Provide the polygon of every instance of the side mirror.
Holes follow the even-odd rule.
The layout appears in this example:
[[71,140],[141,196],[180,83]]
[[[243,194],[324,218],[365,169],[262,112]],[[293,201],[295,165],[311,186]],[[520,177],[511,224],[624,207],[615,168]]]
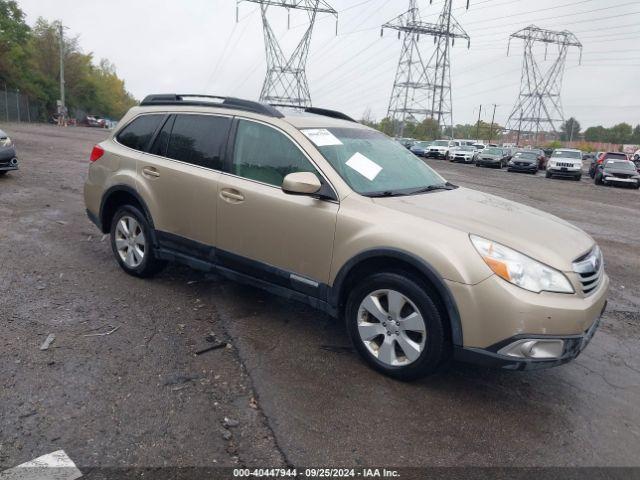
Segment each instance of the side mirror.
[[285,176],[281,187],[284,193],[295,195],[312,195],[318,193],[322,187],[321,182],[315,174],[310,172],[294,172],[296,173],[291,173]]

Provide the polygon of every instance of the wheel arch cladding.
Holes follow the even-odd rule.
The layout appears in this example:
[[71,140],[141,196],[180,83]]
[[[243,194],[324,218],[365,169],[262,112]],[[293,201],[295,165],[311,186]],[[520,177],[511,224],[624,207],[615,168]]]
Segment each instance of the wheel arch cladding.
[[145,216],[151,228],[153,237],[153,244],[157,246],[153,221],[145,202],[133,188],[125,185],[114,186],[107,190],[103,196],[101,204],[99,216],[103,233],[109,233],[112,220],[118,208],[124,205],[130,205],[139,209]]
[[452,344],[463,346],[463,335],[460,316],[455,300],[450,290],[438,272],[426,261],[402,250],[392,249],[373,249],[358,254],[347,262],[338,273],[329,294],[328,300],[339,315],[343,313],[351,286],[357,280],[373,273],[384,271],[403,271],[414,275],[428,286],[436,297],[435,300],[440,302],[439,309],[448,321],[444,325],[449,327]]

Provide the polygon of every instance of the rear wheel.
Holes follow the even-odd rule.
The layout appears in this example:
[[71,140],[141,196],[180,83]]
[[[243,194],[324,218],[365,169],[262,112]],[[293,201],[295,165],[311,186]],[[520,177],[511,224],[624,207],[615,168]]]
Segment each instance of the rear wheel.
[[153,276],[165,267],[165,262],[156,258],[151,241],[151,228],[145,216],[135,206],[127,205],[119,208],[113,218],[111,226],[111,244],[114,255],[119,264],[124,271],[131,275],[144,278]]
[[378,273],[366,278],[350,293],[345,312],[348,332],[355,348],[362,357],[372,368],[391,377],[403,380],[413,380],[435,372],[446,358],[448,350],[442,319],[437,308],[426,287],[417,280],[399,273]]

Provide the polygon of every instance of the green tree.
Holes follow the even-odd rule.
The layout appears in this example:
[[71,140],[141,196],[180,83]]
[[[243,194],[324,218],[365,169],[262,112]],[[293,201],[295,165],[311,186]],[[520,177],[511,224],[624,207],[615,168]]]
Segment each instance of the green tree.
[[[59,57],[60,41],[58,31],[59,24],[39,18],[31,29],[26,23],[24,14],[14,0],[0,0],[0,82],[4,82],[9,89],[17,89],[45,105],[50,114],[56,111],[56,101],[59,97]],[[126,90],[124,82],[117,75],[114,67],[105,59],[96,64],[91,53],[86,54],[81,50],[77,36],[65,39],[64,52],[66,92],[67,103],[71,111],[76,110],[119,119],[136,101]]]
[[594,127],[590,127],[585,130],[584,135],[585,140],[591,142],[603,142],[607,141],[606,139],[607,133],[606,129],[602,126],[598,126]]
[[567,120],[560,126],[560,130],[561,134],[560,137],[562,141],[572,141],[579,140],[579,136],[581,129],[580,123],[573,117],[572,117]]

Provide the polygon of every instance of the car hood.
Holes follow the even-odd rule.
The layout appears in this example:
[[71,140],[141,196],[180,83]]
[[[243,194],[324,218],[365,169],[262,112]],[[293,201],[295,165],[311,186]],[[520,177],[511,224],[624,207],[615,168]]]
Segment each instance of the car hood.
[[431,222],[435,222],[466,233],[473,234],[492,240],[519,251],[541,262],[563,271],[571,271],[574,260],[591,249],[595,243],[593,239],[580,229],[557,217],[536,209],[492,195],[461,187],[453,190],[434,192],[409,196],[378,198],[372,200],[377,204]]
[[480,152],[480,156],[483,158],[492,159],[501,159],[502,157],[502,155],[495,154],[481,153]]
[[450,148],[448,146],[432,145],[428,148],[442,150],[446,150]]
[[583,160],[574,158],[566,157],[553,157],[549,159],[551,160],[549,161],[562,162],[577,163],[582,164]]
[[537,163],[537,159],[527,158],[518,157],[514,157],[513,156],[512,161],[516,162],[532,164],[536,164]]
[[610,168],[606,168],[602,171],[605,173],[612,174],[624,174],[628,175],[637,176],[638,172],[634,170],[620,169]]

